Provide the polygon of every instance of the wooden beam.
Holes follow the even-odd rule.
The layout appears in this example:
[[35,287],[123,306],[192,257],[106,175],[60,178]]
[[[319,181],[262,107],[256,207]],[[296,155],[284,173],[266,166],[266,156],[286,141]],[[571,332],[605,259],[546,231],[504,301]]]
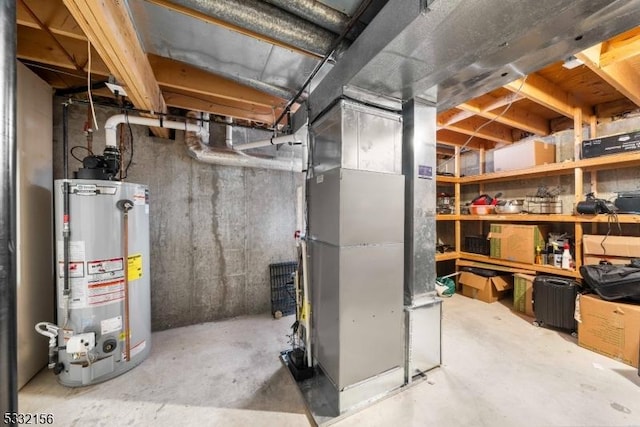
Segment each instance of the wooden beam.
[[483,102],[483,109],[490,111],[505,107],[510,104],[513,104],[525,98],[521,95],[516,93],[511,93],[505,96],[496,97],[492,100]]
[[602,43],[602,50],[600,58],[600,66],[603,67],[619,62],[627,60],[640,55],[640,26],[633,29]]
[[506,106],[496,109],[487,109],[482,103],[477,100],[471,100],[456,107],[463,110],[508,126],[523,130],[537,135],[544,136],[548,135],[550,131],[548,121],[544,118],[538,115],[516,106],[512,105],[505,111]]
[[451,109],[439,114],[438,115],[438,127],[441,128],[454,124],[472,117],[475,115],[470,112],[457,109]]
[[[43,31],[27,27],[19,26],[17,33],[18,42],[17,45],[17,58],[22,59],[63,68],[70,70],[76,70],[76,67],[63,52],[58,49],[56,43],[49,38]],[[87,42],[63,36],[57,35],[58,41],[64,45],[66,51],[74,58],[76,63],[84,65],[83,70],[86,73],[87,53]],[[91,70],[92,74],[103,76],[107,76],[111,73],[96,51],[92,48],[92,65]]]
[[162,87],[163,94],[167,105],[190,110],[201,111],[234,118],[239,119],[262,123],[271,126],[276,118],[283,110],[279,109],[274,110],[270,108],[253,106],[250,104],[225,99],[206,94],[202,94],[165,87]]
[[509,128],[497,123],[487,123],[487,121],[478,117],[473,117],[464,121],[449,125],[444,126],[442,123],[437,123],[445,128],[456,132],[474,136],[496,142],[500,142],[513,143],[513,138]]
[[212,24],[217,25],[230,30],[265,42],[271,44],[285,48],[307,56],[320,59],[322,56],[288,44],[270,37],[213,17],[192,9],[172,2],[168,0],[146,0],[148,2],[165,8],[203,21]]
[[287,100],[273,96],[223,77],[208,72],[188,64],[154,55],[148,55],[149,61],[158,84],[165,88],[178,89],[204,95],[209,95],[224,99],[246,103],[254,106],[265,107],[269,109],[283,107],[287,104]]
[[[72,15],[105,62],[108,68],[125,87],[129,98],[137,108],[163,113],[168,110],[148,60],[141,46],[135,29],[124,1],[63,0]],[[151,129],[157,136],[168,137],[169,133],[167,129],[159,128]]]
[[586,120],[593,114],[592,108],[561,88],[536,73],[531,73],[526,79],[523,84],[523,79],[516,80],[504,86],[507,89],[515,93],[518,93],[526,98],[558,113],[564,116],[574,118],[574,108],[582,108],[583,116]]
[[609,102],[596,105],[595,108],[596,114],[598,118],[610,118],[621,115],[636,111],[638,111],[639,107],[629,100],[625,98],[623,99],[617,100]]
[[474,137],[469,140],[469,136],[449,130],[443,129],[437,131],[436,141],[441,144],[460,147],[466,143],[466,147],[468,148],[477,150],[487,148],[492,148],[496,145],[494,142],[479,138]]
[[640,106],[640,74],[626,61],[615,62],[608,65],[601,65],[600,60],[602,48],[602,42],[575,55],[579,59],[592,71],[601,78],[638,106]]
[[86,37],[82,30],[70,14],[67,8],[64,7],[61,0],[22,0],[25,2],[18,2],[16,12],[17,24],[35,29],[39,29],[39,24],[27,10],[28,7],[50,30],[54,34],[76,39],[86,41]]

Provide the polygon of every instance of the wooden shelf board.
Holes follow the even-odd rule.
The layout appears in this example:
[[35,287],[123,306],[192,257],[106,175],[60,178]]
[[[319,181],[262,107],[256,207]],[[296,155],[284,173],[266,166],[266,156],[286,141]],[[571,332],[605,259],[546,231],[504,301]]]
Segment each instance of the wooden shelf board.
[[[610,221],[615,224],[616,219],[614,218],[609,219],[608,215],[601,214],[599,215],[580,215],[576,216],[576,222],[589,223],[606,223]],[[640,215],[630,214],[617,214],[617,220],[620,223],[631,224],[640,223]]]
[[450,183],[454,184],[458,182],[459,182],[459,178],[454,176],[450,176],[438,175],[436,177],[436,182],[439,183]]
[[474,261],[482,263],[499,265],[518,269],[527,270],[550,274],[575,278],[581,278],[579,272],[571,270],[565,270],[558,268],[545,265],[529,264],[508,261],[499,259],[491,258],[489,256],[464,252],[460,252],[459,260],[465,260]]
[[460,215],[450,214],[437,214],[436,217],[436,221],[445,221],[458,220],[462,217]]
[[530,168],[489,173],[481,175],[469,176],[459,178],[461,184],[468,184],[488,182],[496,182],[537,176],[564,175],[571,174],[575,168],[581,168],[585,171],[594,171],[604,169],[633,167],[640,165],[640,152],[632,152],[634,153],[619,154],[604,156],[588,159],[541,165]]
[[551,214],[547,215],[535,214],[512,214],[510,215],[460,215],[460,220],[467,221],[487,221],[502,222],[506,221],[513,222],[582,222],[579,216]]
[[436,253],[436,262],[450,260],[458,259],[460,253],[456,252],[447,252],[445,253]]

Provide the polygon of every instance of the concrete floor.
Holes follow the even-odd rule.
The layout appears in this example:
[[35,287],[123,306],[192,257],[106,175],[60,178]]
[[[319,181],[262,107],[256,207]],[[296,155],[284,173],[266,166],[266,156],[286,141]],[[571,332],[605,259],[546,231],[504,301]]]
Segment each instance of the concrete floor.
[[[444,301],[443,340],[443,367],[429,374],[426,380],[338,422],[336,426],[425,426],[585,426],[640,425],[640,380],[636,369],[579,347],[570,335],[530,325],[531,319],[513,314],[506,303],[487,304],[456,295]],[[153,352],[144,363],[127,374],[102,384],[78,389],[67,389],[57,384],[52,373],[43,370],[19,394],[20,413],[54,413],[56,425],[81,426],[142,425],[309,426],[302,399],[276,355],[288,345],[286,336],[293,317],[273,321],[269,316],[252,316],[164,331],[153,334]]]

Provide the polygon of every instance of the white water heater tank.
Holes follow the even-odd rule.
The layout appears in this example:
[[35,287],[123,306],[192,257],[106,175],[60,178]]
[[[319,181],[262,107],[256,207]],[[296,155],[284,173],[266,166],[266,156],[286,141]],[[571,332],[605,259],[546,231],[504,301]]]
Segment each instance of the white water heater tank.
[[65,298],[63,216],[64,180],[55,180],[56,269],[58,325],[60,329],[58,340],[59,349],[57,369],[60,383],[66,386],[82,386],[101,382],[122,374],[142,362],[150,352],[151,340],[150,296],[149,219],[149,192],[145,185],[111,181],[70,179],[69,222],[70,226],[69,253],[68,298]]

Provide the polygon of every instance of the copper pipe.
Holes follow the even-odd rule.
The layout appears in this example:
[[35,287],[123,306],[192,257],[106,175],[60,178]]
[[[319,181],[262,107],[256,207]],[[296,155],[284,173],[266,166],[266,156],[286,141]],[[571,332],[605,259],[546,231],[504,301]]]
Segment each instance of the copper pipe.
[[129,232],[128,221],[128,211],[125,209],[123,216],[124,225],[123,223],[124,255],[124,305],[125,327],[125,349],[126,361],[130,361],[131,346],[130,337],[131,339],[130,327],[129,298],[128,263],[128,236]]

